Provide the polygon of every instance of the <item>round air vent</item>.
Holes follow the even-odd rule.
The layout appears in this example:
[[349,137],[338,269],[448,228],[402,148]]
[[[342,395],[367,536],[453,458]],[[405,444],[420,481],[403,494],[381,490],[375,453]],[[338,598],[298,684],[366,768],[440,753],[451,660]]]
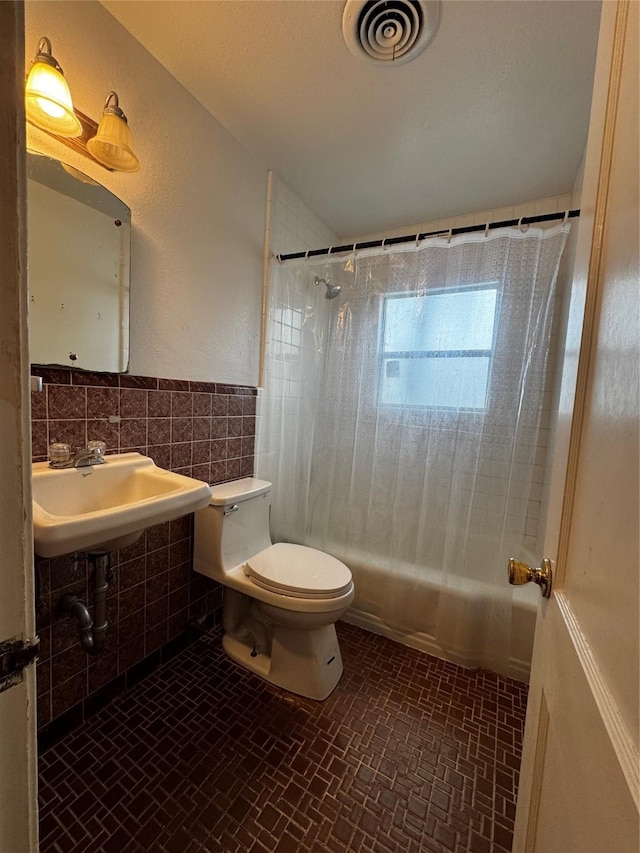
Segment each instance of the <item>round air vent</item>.
[[347,0],[344,8],[342,26],[344,39],[349,49],[354,55],[371,61],[401,64],[409,61],[419,54],[431,40],[437,27],[439,15],[439,0]]

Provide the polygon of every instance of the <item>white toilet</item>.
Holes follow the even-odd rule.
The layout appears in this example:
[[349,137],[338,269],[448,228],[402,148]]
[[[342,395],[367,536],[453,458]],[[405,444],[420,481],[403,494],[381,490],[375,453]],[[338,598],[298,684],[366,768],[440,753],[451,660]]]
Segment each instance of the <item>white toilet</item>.
[[337,684],[344,669],[334,624],[347,610],[354,598],[354,586],[350,570],[338,560],[316,549],[286,543],[272,544],[269,531],[270,482],[253,478],[244,478],[213,487],[209,506],[195,513],[194,569],[225,585],[223,612],[223,648],[234,661],[272,683],[300,695],[319,700],[326,698]]

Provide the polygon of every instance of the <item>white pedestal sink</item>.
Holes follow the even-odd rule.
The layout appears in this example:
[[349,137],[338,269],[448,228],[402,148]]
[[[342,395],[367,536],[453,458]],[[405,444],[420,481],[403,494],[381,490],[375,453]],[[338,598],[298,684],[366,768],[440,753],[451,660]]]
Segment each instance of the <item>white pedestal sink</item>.
[[206,506],[212,492],[206,483],[160,468],[149,458],[137,453],[107,455],[103,464],[76,468],[52,469],[47,462],[32,463],[32,474],[34,543],[36,553],[43,557],[53,557],[81,550],[114,550],[133,543],[147,527],[183,516]]

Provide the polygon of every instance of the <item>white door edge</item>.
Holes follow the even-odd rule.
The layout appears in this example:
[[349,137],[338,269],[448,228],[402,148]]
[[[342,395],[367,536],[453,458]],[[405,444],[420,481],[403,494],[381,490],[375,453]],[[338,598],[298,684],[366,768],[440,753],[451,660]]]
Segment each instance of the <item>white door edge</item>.
[[565,624],[584,674],[602,718],[604,724],[637,807],[640,808],[640,755],[630,731],[625,723],[624,718],[611,692],[590,644],[581,629],[568,599],[562,592],[558,592],[555,599]]

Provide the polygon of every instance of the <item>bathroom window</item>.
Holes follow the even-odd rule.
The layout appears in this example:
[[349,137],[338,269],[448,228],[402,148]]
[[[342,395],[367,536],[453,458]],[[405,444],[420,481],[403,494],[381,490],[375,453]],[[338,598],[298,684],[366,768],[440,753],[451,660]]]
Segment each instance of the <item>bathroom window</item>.
[[384,405],[481,410],[485,408],[493,349],[497,302],[497,288],[495,282],[465,288],[434,291],[424,294],[401,294],[387,296],[384,301],[380,361],[379,400]]

